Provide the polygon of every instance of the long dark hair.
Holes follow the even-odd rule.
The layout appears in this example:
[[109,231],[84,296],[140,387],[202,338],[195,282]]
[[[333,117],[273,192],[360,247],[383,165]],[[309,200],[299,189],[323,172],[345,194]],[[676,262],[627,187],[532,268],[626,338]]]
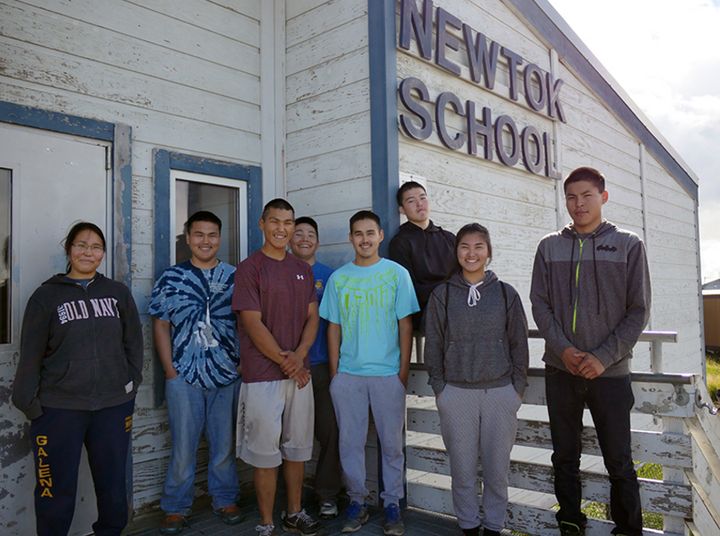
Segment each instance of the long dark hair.
[[479,223],[474,222],[465,225],[460,229],[456,235],[454,247],[454,256],[452,266],[448,274],[447,278],[449,278],[453,275],[462,271],[462,268],[457,259],[457,251],[460,243],[465,236],[469,234],[477,233],[481,235],[487,246],[488,252],[488,264],[492,258],[492,245],[489,230]]
[[102,241],[103,251],[106,252],[106,241],[102,230],[96,225],[90,222],[80,221],[72,226],[63,242],[62,243],[68,260],[66,266],[66,273],[70,273],[71,266],[69,261],[71,248],[78,234],[84,231],[88,230],[98,235]]

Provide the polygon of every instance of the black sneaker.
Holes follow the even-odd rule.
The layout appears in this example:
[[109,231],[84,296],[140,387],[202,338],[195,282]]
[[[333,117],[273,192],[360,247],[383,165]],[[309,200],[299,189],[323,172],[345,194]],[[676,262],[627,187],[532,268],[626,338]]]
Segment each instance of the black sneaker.
[[585,527],[571,522],[565,521],[561,521],[559,525],[560,532],[561,536],[585,536]]
[[303,535],[304,536],[313,536],[317,534],[321,527],[319,522],[315,520],[303,510],[295,514],[283,517],[282,527],[284,531]]

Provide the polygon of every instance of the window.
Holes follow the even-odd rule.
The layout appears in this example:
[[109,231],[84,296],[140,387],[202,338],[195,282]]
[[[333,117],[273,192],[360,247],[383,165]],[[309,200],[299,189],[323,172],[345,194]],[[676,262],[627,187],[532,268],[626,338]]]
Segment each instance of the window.
[[7,344],[11,342],[11,309],[10,302],[11,268],[11,185],[12,172],[8,169],[0,168],[0,344]]
[[171,246],[171,264],[190,260],[190,251],[185,240],[183,225],[194,212],[201,210],[212,211],[222,222],[221,243],[217,258],[231,264],[236,264],[247,256],[247,201],[246,184],[242,181],[221,178],[193,173],[171,170],[172,183],[171,188],[171,218],[174,240]]

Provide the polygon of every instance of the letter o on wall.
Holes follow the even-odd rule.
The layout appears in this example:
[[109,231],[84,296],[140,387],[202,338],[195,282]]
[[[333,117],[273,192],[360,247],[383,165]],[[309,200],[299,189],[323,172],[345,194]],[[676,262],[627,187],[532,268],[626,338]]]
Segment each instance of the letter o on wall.
[[[543,72],[537,64],[528,64],[525,68],[523,77],[525,98],[528,105],[535,111],[543,110],[547,104],[547,94]],[[535,78],[539,89],[537,97],[534,94],[534,89],[532,83],[533,76]]]
[[[526,126],[523,130],[521,136],[521,146],[524,166],[529,171],[536,174],[539,174],[545,165],[545,156],[541,136],[535,127],[531,126]],[[530,153],[531,143],[534,143],[537,153],[537,158],[533,161],[531,151]]]
[[[495,141],[497,154],[502,163],[511,167],[518,163],[520,152],[520,141],[517,126],[511,117],[507,115],[502,115],[497,118],[495,125]],[[509,153],[506,149],[503,142],[503,132],[505,129],[510,135],[511,142]]]

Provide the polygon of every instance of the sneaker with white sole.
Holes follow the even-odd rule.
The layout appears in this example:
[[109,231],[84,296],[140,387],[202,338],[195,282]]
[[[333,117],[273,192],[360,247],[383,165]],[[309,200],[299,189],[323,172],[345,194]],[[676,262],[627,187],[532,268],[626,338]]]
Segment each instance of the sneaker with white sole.
[[324,519],[332,519],[338,517],[338,509],[336,501],[332,499],[322,500],[319,511],[319,516]]
[[291,515],[284,516],[282,526],[284,531],[303,535],[304,536],[314,536],[320,531],[320,523],[314,519],[303,510]]
[[350,533],[355,532],[361,529],[363,525],[369,520],[369,514],[367,506],[356,501],[352,501],[348,506],[345,513],[346,517],[346,520],[341,530],[342,533]]
[[275,527],[273,524],[269,524],[265,525],[257,525],[254,530],[257,532],[257,536],[276,536]]

